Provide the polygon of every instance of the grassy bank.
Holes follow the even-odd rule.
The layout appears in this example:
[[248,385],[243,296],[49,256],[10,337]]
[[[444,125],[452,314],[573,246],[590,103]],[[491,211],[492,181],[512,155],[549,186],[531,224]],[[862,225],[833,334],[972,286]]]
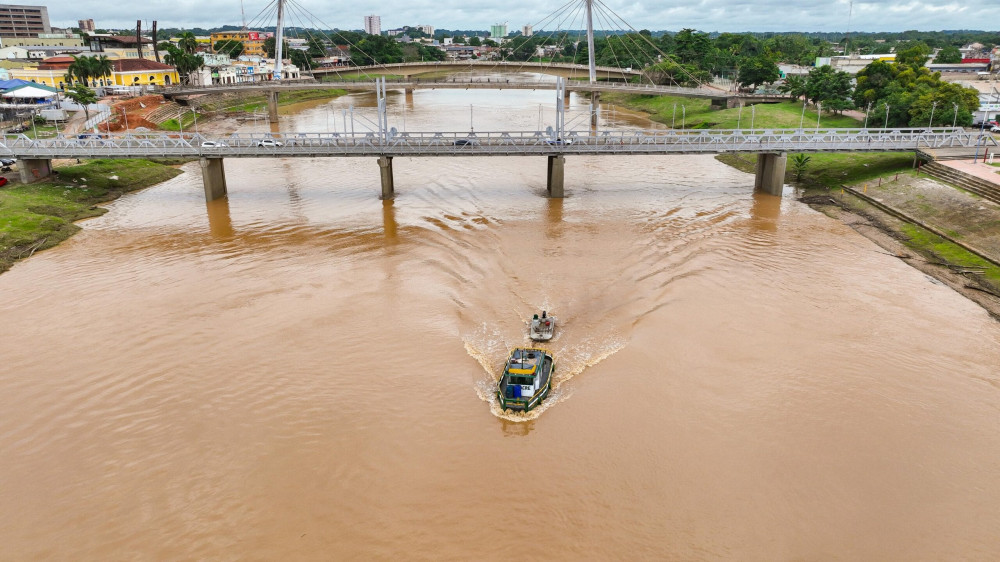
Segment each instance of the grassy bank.
[[[244,94],[225,94],[214,100],[203,103],[194,110],[204,119],[205,113],[222,111],[232,113],[244,113],[265,112],[267,108],[267,100],[266,95]],[[287,105],[319,99],[332,99],[347,94],[347,90],[332,88],[328,89],[315,89],[280,92],[278,98],[279,106]],[[160,124],[161,129],[170,131],[193,130],[196,117],[194,111],[185,111],[179,119],[183,120],[179,124],[177,119],[169,119]]]
[[57,168],[58,175],[48,181],[25,185],[11,184],[0,189],[0,272],[7,271],[16,260],[30,256],[33,252],[57,245],[80,229],[73,221],[103,214],[105,210],[94,205],[115,199],[124,193],[144,188],[169,179],[181,173],[177,168],[144,160],[93,160],[80,165]]
[[[679,128],[737,129],[764,128],[797,128],[802,124],[806,129],[816,126],[817,114],[815,108],[807,107],[803,118],[802,103],[789,101],[777,103],[757,104],[740,108],[719,110],[711,109],[710,100],[684,97],[637,95],[613,92],[601,94],[601,101],[645,113],[654,121]],[[857,127],[863,124],[853,118],[824,112],[820,117],[820,127]]]
[[[845,184],[851,185],[895,174],[912,174],[913,153],[816,153],[808,155],[810,159],[803,173],[800,181],[796,181],[792,159],[795,154],[789,154],[785,180],[788,184],[793,182],[802,187],[821,190],[838,189]],[[748,173],[755,173],[756,154],[720,154],[715,159]]]

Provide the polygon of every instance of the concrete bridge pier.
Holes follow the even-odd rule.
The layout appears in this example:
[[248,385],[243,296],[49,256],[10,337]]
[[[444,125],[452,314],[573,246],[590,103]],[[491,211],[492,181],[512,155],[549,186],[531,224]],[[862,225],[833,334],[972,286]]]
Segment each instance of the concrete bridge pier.
[[21,182],[25,184],[41,180],[51,174],[51,159],[19,159],[17,162]]
[[279,93],[275,91],[267,92],[267,97],[268,119],[270,123],[278,123],[278,97]]
[[226,180],[222,158],[211,158],[201,157],[200,162],[202,172],[206,201],[212,201],[227,196]]
[[412,96],[414,92],[414,88],[410,87],[406,87],[408,88],[404,88],[404,94],[407,98],[408,99],[412,99]]
[[380,168],[381,184],[381,200],[388,200],[394,198],[394,184],[392,164],[393,157],[389,156],[381,156],[378,160],[378,164]]
[[773,195],[782,196],[787,159],[787,153],[761,153],[757,155],[755,182],[755,190]]
[[547,190],[550,198],[564,198],[564,169],[565,157],[562,155],[548,155],[547,185]]

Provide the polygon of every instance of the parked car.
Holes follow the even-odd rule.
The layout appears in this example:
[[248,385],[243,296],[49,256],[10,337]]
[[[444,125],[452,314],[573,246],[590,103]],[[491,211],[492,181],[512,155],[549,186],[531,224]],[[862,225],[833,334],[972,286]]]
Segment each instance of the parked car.
[[79,139],[100,139],[102,138],[100,134],[92,133],[82,133],[77,135],[78,140]]
[[256,146],[259,147],[282,147],[282,142],[272,139],[264,139],[257,141]]
[[8,183],[8,179],[6,177],[0,176],[0,188]]
[[7,158],[0,158],[0,165],[5,166],[3,167],[8,167],[14,164],[16,161],[15,159]]

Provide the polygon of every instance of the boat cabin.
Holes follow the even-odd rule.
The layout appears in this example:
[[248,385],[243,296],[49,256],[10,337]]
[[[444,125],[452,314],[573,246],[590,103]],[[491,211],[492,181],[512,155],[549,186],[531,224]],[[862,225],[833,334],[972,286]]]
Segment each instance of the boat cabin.
[[505,366],[503,375],[498,385],[498,395],[502,407],[527,410],[538,404],[547,393],[551,385],[550,381],[553,361],[551,355],[543,350],[527,348],[516,348],[511,354]]

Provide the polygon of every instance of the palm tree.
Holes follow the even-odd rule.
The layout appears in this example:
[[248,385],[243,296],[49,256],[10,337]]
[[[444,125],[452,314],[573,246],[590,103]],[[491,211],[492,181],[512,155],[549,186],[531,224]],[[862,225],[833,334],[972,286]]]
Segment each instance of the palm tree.
[[98,57],[91,59],[91,68],[92,76],[95,80],[104,78],[111,75],[113,71],[113,65],[106,55],[101,55]]
[[93,63],[91,57],[81,56],[73,56],[74,62],[69,65],[66,76],[70,83],[74,81],[82,82],[83,85],[89,87],[89,80],[94,77],[93,70]]
[[197,41],[193,32],[185,31],[180,34],[180,39],[178,42],[178,47],[188,54],[192,54],[196,51],[197,45]]

